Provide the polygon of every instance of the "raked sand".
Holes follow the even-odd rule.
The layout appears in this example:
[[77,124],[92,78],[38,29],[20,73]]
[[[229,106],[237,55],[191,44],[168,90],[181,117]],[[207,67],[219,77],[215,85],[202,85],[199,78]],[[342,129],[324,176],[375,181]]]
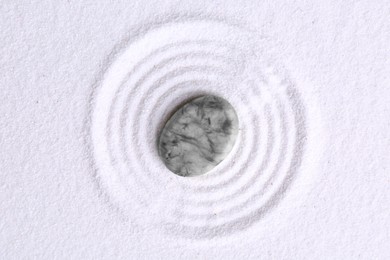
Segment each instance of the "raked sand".
[[[389,259],[390,215],[390,158],[390,63],[390,4],[385,1],[355,2],[327,0],[317,4],[301,1],[212,1],[136,1],[131,2],[81,1],[3,2],[0,11],[1,58],[0,95],[0,258],[9,259],[31,258],[44,259],[360,259]],[[213,95],[224,98],[235,110],[239,119],[237,137],[231,150],[223,160],[206,174],[185,178],[172,173],[160,158],[158,152],[158,136],[166,121],[183,102],[201,95]]]

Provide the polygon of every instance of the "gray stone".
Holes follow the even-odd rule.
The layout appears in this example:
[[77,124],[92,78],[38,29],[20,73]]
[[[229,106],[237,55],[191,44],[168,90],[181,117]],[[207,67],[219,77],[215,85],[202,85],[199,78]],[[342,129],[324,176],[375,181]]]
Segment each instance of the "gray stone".
[[194,176],[203,174],[211,170],[223,160],[232,149],[236,139],[238,131],[238,119],[235,111],[231,105],[225,100],[219,97],[207,95],[192,100],[180,107],[166,123],[159,137],[158,148],[159,155],[168,169],[181,176]]

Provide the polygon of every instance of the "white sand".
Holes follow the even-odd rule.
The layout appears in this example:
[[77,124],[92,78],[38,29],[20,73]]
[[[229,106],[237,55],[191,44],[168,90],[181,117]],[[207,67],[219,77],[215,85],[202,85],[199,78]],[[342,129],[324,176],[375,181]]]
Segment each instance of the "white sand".
[[[1,57],[0,184],[0,258],[77,259],[147,258],[176,259],[210,258],[233,259],[390,259],[390,156],[390,4],[384,1],[351,3],[325,0],[321,5],[304,2],[270,2],[241,4],[233,2],[141,2],[97,3],[93,1],[53,3],[43,1],[39,3],[4,3],[0,10]],[[236,145],[226,159],[208,174],[193,178],[182,178],[168,171],[158,157],[156,147],[157,132],[174,107],[190,97],[204,92],[224,97],[234,106],[240,119],[240,131]]]

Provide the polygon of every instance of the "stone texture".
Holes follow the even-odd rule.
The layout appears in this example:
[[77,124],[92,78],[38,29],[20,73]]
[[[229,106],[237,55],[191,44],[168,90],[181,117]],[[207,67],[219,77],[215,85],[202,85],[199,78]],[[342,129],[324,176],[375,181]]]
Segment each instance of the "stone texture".
[[225,100],[217,96],[206,95],[193,100],[180,107],[168,121],[161,132],[159,139],[158,147],[159,155],[169,170],[181,176],[194,176],[206,173],[212,169],[224,159],[231,150],[235,142],[238,131],[238,119],[235,111],[231,105]]

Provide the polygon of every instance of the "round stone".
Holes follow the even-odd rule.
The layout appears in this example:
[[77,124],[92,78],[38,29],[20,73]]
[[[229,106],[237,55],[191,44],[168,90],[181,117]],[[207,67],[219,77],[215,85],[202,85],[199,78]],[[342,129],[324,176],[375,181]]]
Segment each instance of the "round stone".
[[168,169],[178,175],[183,176],[195,176],[203,174],[209,171],[219,164],[226,157],[233,147],[238,133],[238,117],[233,107],[223,98],[211,95],[207,95],[196,98],[181,106],[166,123],[160,134],[158,144],[158,149],[159,155]]

